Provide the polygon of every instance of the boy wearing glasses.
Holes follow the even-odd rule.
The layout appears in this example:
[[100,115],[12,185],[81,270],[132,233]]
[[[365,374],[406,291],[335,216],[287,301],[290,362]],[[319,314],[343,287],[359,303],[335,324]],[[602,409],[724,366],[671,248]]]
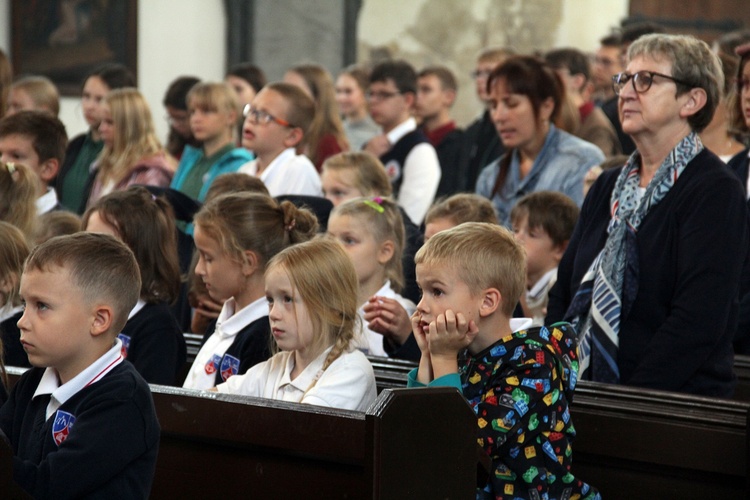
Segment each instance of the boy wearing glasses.
[[242,146],[255,152],[256,159],[243,165],[239,171],[249,175],[259,177],[265,184],[271,196],[290,194],[314,196],[322,196],[322,191],[320,177],[311,161],[304,154],[297,154],[295,147],[301,143],[315,116],[315,102],[297,86],[279,82],[266,85],[255,97],[250,105],[246,109],[246,119],[243,127]]
[[421,224],[427,211],[433,202],[441,176],[440,166],[436,151],[422,132],[417,130],[416,120],[411,116],[416,101],[417,75],[413,67],[404,61],[387,61],[376,66],[370,76],[370,86],[367,95],[370,114],[375,122],[382,127],[383,134],[372,139],[365,145],[365,150],[379,157],[385,167],[392,184],[394,197],[412,221],[417,225]]

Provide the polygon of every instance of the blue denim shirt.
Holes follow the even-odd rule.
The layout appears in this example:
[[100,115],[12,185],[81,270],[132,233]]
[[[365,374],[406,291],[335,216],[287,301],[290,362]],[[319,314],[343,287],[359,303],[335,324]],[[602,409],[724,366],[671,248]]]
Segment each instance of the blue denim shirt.
[[[592,167],[601,163],[605,157],[601,150],[596,146],[550,125],[550,128],[541,151],[536,158],[529,174],[520,180],[519,153],[515,149],[506,154],[512,154],[510,166],[504,185],[491,199],[501,224],[510,227],[510,210],[520,198],[531,192],[546,190],[559,191],[573,199],[580,208],[583,201],[583,182],[586,172]],[[500,158],[486,166],[479,175],[475,190],[477,194],[490,198],[499,170]]]

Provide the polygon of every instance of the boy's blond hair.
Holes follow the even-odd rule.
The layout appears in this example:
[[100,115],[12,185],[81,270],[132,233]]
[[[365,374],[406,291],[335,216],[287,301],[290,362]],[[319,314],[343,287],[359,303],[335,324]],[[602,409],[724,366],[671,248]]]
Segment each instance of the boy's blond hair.
[[44,272],[56,267],[68,270],[71,284],[78,287],[86,303],[105,303],[113,308],[113,317],[109,332],[113,337],[121,331],[127,321],[129,314],[138,301],[141,287],[141,280],[138,265],[132,252],[124,243],[111,235],[83,232],[77,234],[54,237],[33,249],[24,266],[24,273],[33,270]]
[[511,317],[526,284],[526,258],[524,249],[507,229],[494,224],[469,222],[438,233],[427,241],[415,256],[415,263],[442,266],[450,265],[456,270],[459,279],[466,283],[472,293],[476,294],[488,288],[497,288],[502,296],[501,312],[507,317]]
[[495,224],[499,223],[493,206],[490,200],[485,197],[472,193],[460,193],[436,201],[429,210],[425,218],[425,225],[440,219],[446,219],[452,221],[456,226],[465,222],[482,222]]

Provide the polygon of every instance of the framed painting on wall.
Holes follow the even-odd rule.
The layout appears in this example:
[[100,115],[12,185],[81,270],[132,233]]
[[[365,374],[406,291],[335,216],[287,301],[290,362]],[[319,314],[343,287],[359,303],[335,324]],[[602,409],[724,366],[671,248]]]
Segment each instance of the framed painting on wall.
[[11,0],[12,32],[12,56],[14,75],[41,75],[50,78],[57,86],[62,95],[80,95],[83,79],[94,68],[106,62],[116,62],[124,64],[137,76],[137,0]]

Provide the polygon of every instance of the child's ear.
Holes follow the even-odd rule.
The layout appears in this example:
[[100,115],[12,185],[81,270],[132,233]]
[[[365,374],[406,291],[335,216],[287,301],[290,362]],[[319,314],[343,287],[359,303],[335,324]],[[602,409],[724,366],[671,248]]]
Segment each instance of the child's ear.
[[59,161],[55,158],[51,158],[47,160],[40,164],[39,172],[39,176],[42,181],[47,185],[54,180],[57,176],[59,169]]
[[226,118],[226,122],[227,126],[233,127],[237,124],[238,118],[238,112],[235,110],[230,110],[227,114]]
[[304,135],[303,130],[299,127],[294,127],[289,130],[284,141],[285,148],[295,147],[303,141]]
[[481,300],[479,310],[479,317],[486,317],[494,313],[501,306],[503,297],[498,289],[494,288],[489,288],[481,292]]
[[97,304],[94,309],[93,320],[90,329],[90,334],[93,336],[98,336],[106,332],[111,328],[114,317],[114,312],[111,306],[104,304]]
[[565,240],[565,241],[559,244],[555,244],[552,251],[552,255],[555,260],[559,264],[566,249],[569,243],[569,240]]
[[393,257],[395,252],[395,246],[394,242],[390,240],[387,240],[381,244],[378,253],[378,262],[383,265],[390,261]]
[[243,275],[247,277],[251,275],[256,272],[259,268],[259,260],[258,255],[254,252],[250,250],[245,250],[244,255],[244,259],[242,265],[242,271]]

